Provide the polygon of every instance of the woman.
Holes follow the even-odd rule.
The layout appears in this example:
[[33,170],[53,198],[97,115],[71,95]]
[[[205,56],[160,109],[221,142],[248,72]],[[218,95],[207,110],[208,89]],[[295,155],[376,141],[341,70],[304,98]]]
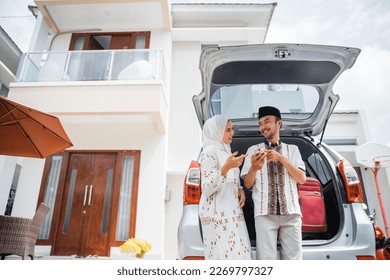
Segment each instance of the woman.
[[245,193],[240,185],[239,172],[239,167],[243,162],[246,155],[236,156],[238,152],[231,153],[230,144],[232,140],[234,133],[232,122],[226,118],[220,115],[216,115],[205,122],[203,129],[203,150],[200,161],[201,167],[201,175],[202,193],[199,205],[199,210],[202,226],[205,255],[205,259],[211,259],[215,260],[224,259],[239,259],[244,260],[251,259],[251,248],[242,208],[245,202]]

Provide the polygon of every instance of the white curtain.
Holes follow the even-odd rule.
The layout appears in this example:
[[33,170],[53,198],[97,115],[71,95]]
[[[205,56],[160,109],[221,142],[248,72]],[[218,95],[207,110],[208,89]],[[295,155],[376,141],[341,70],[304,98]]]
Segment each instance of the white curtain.
[[50,207],[50,211],[45,220],[43,225],[40,230],[38,238],[41,239],[48,239],[50,235],[50,228],[52,220],[54,207],[55,207],[55,202],[59,179],[60,173],[63,157],[61,156],[53,156],[52,159],[51,166],[49,174],[44,197],[43,202]]
[[134,156],[125,156],[123,164],[122,177],[120,191],[118,215],[117,223],[116,240],[127,240],[129,237],[130,217],[132,194],[133,181],[134,171]]

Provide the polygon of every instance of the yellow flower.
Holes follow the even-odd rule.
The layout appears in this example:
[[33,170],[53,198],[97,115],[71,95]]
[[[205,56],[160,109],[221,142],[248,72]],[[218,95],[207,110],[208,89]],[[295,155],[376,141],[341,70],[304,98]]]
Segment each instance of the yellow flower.
[[142,258],[146,252],[148,252],[152,247],[152,246],[148,241],[140,239],[131,238],[126,241],[119,247],[122,253],[135,253],[137,258]]

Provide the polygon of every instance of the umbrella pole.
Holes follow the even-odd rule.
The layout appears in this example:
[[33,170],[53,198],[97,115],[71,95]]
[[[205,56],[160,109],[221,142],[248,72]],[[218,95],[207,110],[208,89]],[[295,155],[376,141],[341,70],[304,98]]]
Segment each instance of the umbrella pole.
[[375,161],[375,167],[370,170],[373,170],[376,187],[377,192],[381,210],[386,233],[387,237],[390,237],[390,231],[388,223],[387,217],[384,206],[380,189],[377,176],[378,172],[380,168],[380,163],[379,161]]

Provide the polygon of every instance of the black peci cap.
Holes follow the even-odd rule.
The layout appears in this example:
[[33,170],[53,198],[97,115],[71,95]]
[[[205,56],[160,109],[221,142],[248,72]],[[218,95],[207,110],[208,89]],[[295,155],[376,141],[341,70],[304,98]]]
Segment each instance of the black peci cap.
[[258,119],[262,118],[262,117],[270,115],[275,116],[281,119],[281,115],[279,110],[277,108],[270,106],[263,106],[265,107],[260,107],[258,111],[259,115],[258,114]]

